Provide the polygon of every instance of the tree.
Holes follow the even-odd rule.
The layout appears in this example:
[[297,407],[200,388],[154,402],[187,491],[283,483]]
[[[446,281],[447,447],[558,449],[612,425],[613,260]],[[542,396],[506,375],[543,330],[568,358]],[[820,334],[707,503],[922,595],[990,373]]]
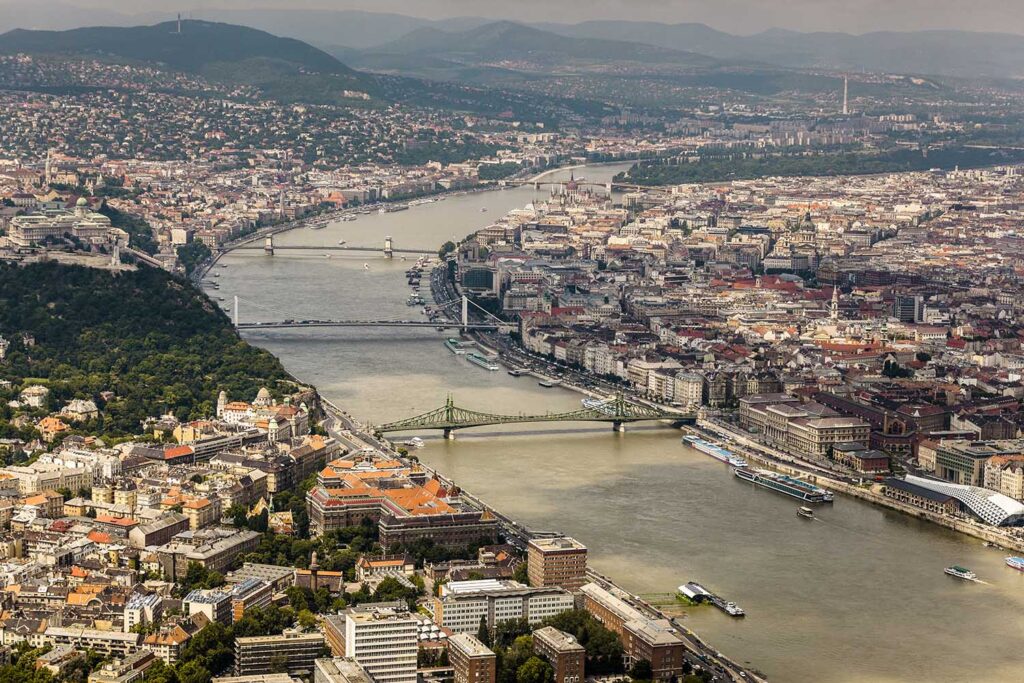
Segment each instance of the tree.
[[640,681],[652,681],[653,673],[650,661],[643,659],[636,661],[629,672],[631,678]]
[[207,683],[212,677],[210,672],[197,661],[193,660],[181,665],[177,670],[177,677],[180,683]]
[[308,610],[300,610],[297,616],[297,620],[300,626],[303,630],[310,631],[315,630],[317,623],[317,619],[315,615]]
[[456,248],[455,243],[449,240],[442,245],[438,251],[439,258],[443,259],[450,253],[454,252]]
[[522,561],[515,566],[513,577],[514,580],[525,585],[530,585],[528,574],[528,562]]
[[487,624],[487,620],[485,616],[481,616],[476,638],[485,645],[490,647],[492,643],[490,631]]
[[550,664],[546,661],[537,656],[532,656],[516,670],[516,683],[551,683],[553,680],[553,670]]

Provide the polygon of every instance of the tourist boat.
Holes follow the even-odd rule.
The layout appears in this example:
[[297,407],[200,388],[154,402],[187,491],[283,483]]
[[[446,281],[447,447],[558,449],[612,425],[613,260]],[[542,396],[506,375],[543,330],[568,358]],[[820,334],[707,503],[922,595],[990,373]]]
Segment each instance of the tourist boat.
[[945,567],[944,572],[946,574],[960,579],[973,581],[977,579],[977,575],[972,571],[959,565],[955,565],[950,567]]
[[538,381],[538,385],[545,388],[551,388],[559,386],[561,382],[557,380],[548,380],[547,379]]
[[806,506],[802,506],[798,509],[797,514],[801,517],[809,519],[814,519],[814,514],[812,509]]
[[469,352],[466,356],[471,363],[490,371],[498,371],[500,368],[493,360],[481,354],[474,352]]
[[683,442],[704,453],[720,461],[735,467],[743,468],[748,467],[747,461],[729,451],[703,439],[694,435],[688,435],[683,437]]
[[800,499],[806,502],[817,503],[833,502],[833,496],[831,492],[804,481],[785,475],[766,470],[746,468],[734,468],[735,476],[758,486]]
[[523,375],[524,371],[520,369],[515,368],[511,368],[506,372],[511,376],[515,377],[519,377]]
[[412,438],[402,443],[406,446],[410,448],[417,449],[421,448],[426,444],[421,438],[417,437],[412,437]]
[[1005,558],[1005,563],[1010,567],[1015,569],[1019,571],[1024,571],[1024,557],[1010,556]]

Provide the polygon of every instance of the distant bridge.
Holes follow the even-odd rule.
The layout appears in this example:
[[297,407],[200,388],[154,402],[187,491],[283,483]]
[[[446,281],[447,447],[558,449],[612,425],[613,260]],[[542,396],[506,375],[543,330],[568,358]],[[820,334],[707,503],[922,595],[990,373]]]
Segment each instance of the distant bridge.
[[652,189],[639,185],[614,182],[599,183],[582,180],[565,181],[543,180],[507,180],[500,181],[499,185],[507,187],[523,187],[532,186],[536,191],[543,187],[562,187],[566,185],[570,182],[574,182],[577,187],[590,188],[600,188],[605,190],[609,194],[615,191],[635,191],[647,189]]
[[[297,319],[289,318],[281,320],[242,322],[240,318],[240,298],[235,295],[233,303],[232,322],[237,330],[272,330],[309,328],[360,327],[394,327],[456,329],[466,331],[497,331],[512,332],[514,326],[495,317],[469,300],[466,295],[437,307],[442,310],[451,309],[461,305],[460,316],[456,319],[447,315],[430,320],[349,319],[345,320],[323,319]],[[487,317],[483,322],[470,320],[469,312],[471,305],[483,312]],[[246,303],[279,315],[281,313],[247,300]]]
[[244,244],[233,248],[232,250],[260,250],[269,255],[273,255],[278,251],[310,251],[351,252],[355,253],[362,252],[379,252],[389,258],[396,254],[437,255],[437,250],[399,248],[395,248],[391,236],[386,237],[382,247],[340,245],[336,246],[292,245],[279,245],[274,242],[273,235],[267,235],[262,246],[251,243]]
[[598,422],[611,423],[614,431],[623,431],[625,423],[666,420],[678,423],[694,420],[696,415],[679,412],[672,412],[628,402],[621,394],[594,407],[559,413],[551,413],[539,415],[505,415],[484,413],[456,406],[449,395],[444,406],[420,415],[375,427],[374,431],[381,434],[392,432],[427,430],[441,430],[446,438],[452,438],[455,430],[492,425],[550,422]]

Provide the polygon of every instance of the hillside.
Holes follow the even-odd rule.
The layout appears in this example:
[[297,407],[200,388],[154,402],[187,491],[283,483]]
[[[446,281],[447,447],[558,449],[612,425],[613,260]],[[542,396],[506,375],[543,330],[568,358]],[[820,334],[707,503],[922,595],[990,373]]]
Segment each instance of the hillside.
[[505,60],[517,60],[548,64],[562,64],[577,61],[604,63],[635,62],[649,64],[673,64],[699,67],[717,64],[716,60],[695,53],[632,42],[599,38],[571,38],[513,22],[500,21],[461,31],[451,32],[432,27],[424,27],[413,31],[399,40],[365,51],[371,55],[445,56],[460,62],[486,63]]
[[201,21],[182,21],[180,34],[174,21],[148,26],[122,27],[92,27],[61,31],[36,31],[16,29],[0,35],[0,52],[51,53],[102,56],[136,61],[161,63],[178,70],[200,72],[213,64],[240,62],[257,59],[269,59],[289,64],[304,70],[330,74],[353,74],[352,70],[330,55],[299,40],[278,37],[249,27]]
[[[220,389],[236,397],[252,397],[262,385],[276,390],[278,381],[289,377],[275,356],[241,341],[223,312],[190,284],[160,270],[144,267],[134,272],[115,275],[107,271],[48,263],[20,267],[0,263],[0,335],[13,342],[6,360],[0,365],[0,378],[12,381],[17,389],[27,377],[46,382],[52,409],[75,397],[94,399],[105,415],[92,431],[114,436],[140,432],[140,420],[170,412],[185,420],[211,415]],[[35,345],[25,348],[19,341],[23,333],[34,336]],[[111,390],[117,397],[104,404],[99,393]]]

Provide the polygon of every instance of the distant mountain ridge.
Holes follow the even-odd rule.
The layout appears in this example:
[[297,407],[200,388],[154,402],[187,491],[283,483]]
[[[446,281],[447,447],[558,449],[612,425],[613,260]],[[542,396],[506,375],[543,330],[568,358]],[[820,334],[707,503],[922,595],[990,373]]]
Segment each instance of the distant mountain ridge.
[[697,66],[712,66],[719,61],[697,53],[636,42],[601,38],[564,36],[523,24],[506,21],[497,21],[457,32],[446,31],[433,27],[420,27],[396,41],[362,51],[369,54],[438,55],[470,56],[482,62],[524,59],[554,62],[570,60],[586,60],[610,62],[628,61],[646,63],[673,63]]
[[[782,29],[771,29],[752,35],[735,35],[698,23],[675,24],[606,19],[575,24],[532,22],[529,26],[563,36],[637,43],[703,55],[716,59],[760,62],[788,68],[827,68],[841,70],[864,70],[962,77],[1024,78],[1024,35],[949,30],[908,32],[875,32],[858,35],[835,32],[804,33]],[[331,48],[332,54],[346,54],[344,48],[355,50],[378,49],[424,27],[458,33],[497,22],[483,17],[458,17],[434,20],[402,15],[353,10],[254,9],[202,9],[194,12],[203,19],[244,25]],[[166,20],[169,13],[146,12],[135,14],[86,10],[69,5],[54,11],[52,3],[44,6],[26,2],[16,2],[0,5],[0,26],[27,28],[67,28],[97,21],[111,25],[130,25]]]

